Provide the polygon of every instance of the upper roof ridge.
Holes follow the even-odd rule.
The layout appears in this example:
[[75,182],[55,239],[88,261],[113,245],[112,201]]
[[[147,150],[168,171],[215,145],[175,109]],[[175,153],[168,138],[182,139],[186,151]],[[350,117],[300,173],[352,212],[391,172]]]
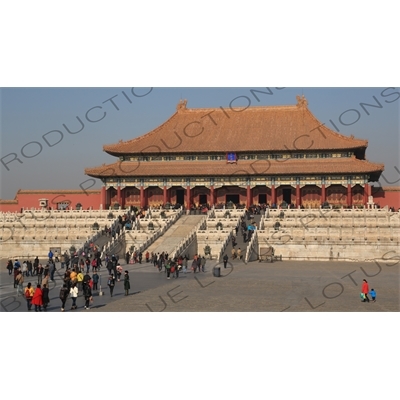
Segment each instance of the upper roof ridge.
[[117,143],[104,145],[103,150],[111,155],[118,156],[125,154],[162,153],[169,152],[178,153],[186,152],[241,151],[250,151],[258,149],[268,149],[272,151],[308,149],[313,150],[367,148],[368,141],[341,134],[329,128],[316,117],[308,107],[308,102],[304,95],[297,97],[297,104],[291,105],[260,105],[252,106],[249,100],[245,106],[237,106],[230,103],[227,107],[199,108],[187,108],[187,99],[182,99],[178,102],[175,113],[164,122],[152,130],[138,137]]

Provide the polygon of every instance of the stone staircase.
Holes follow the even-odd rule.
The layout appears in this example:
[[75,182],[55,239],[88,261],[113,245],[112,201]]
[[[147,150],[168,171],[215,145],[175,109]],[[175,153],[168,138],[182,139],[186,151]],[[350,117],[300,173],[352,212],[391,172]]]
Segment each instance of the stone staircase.
[[176,223],[170,227],[166,233],[149,246],[146,250],[150,252],[159,253],[166,252],[170,254],[175,250],[180,243],[193,229],[201,220],[205,215],[182,215]]
[[[245,242],[244,242],[240,227],[237,235],[236,236],[236,243],[237,243],[235,247],[236,250],[240,248],[241,250],[242,258],[244,261],[245,255],[246,257],[247,248],[249,244],[249,241]],[[225,250],[224,254],[228,255],[229,259],[231,259],[231,252],[233,247],[232,245],[232,241],[230,240]],[[258,229],[259,229],[262,215],[256,214],[258,215],[254,215],[254,220],[256,224]],[[245,221],[247,225],[250,223],[250,220],[247,220],[246,214],[245,216]]]
[[109,236],[108,236],[105,234],[100,236],[93,241],[94,244],[99,247],[100,251],[101,250],[105,247],[105,245],[109,243],[112,239],[111,235]]

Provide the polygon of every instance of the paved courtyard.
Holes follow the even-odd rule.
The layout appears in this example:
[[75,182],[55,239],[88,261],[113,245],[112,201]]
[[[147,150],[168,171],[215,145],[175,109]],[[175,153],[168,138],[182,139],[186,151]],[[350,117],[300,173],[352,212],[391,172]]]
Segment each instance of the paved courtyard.
[[[384,262],[367,263],[311,262],[294,262],[286,261],[271,263],[252,262],[246,265],[240,261],[230,262],[225,270],[221,263],[221,277],[214,277],[212,272],[215,262],[207,262],[205,273],[181,273],[179,278],[167,280],[165,272],[160,272],[149,263],[122,266],[130,271],[131,293],[128,297],[123,295],[123,282],[118,282],[112,299],[109,295],[108,287],[104,287],[106,282],[106,274],[102,271],[103,296],[94,295],[92,310],[84,312],[183,312],[282,312],[325,312],[329,311],[344,312],[385,311],[396,312],[400,311],[400,274],[398,261],[394,259]],[[16,297],[11,278],[7,276],[7,271],[1,271],[1,311],[26,311],[26,303],[23,297]],[[62,280],[63,269],[57,269],[55,282],[51,284],[50,303],[49,311],[60,312],[60,301],[58,295]],[[377,292],[377,301],[373,303],[361,303],[359,296],[362,278],[367,279],[371,288]],[[79,311],[83,311],[83,297],[78,300]],[[35,281],[35,277],[28,277],[24,282]],[[68,299],[67,311],[70,305]]]
[[[206,273],[196,273],[180,274],[179,279],[166,280],[164,273],[155,272],[156,268],[147,265],[134,268],[134,272],[131,277],[134,292],[140,287],[140,281],[150,274],[161,282],[159,286],[120,299],[98,309],[98,311],[148,311],[160,312],[172,311],[209,312],[213,311],[226,312],[252,312],[341,311],[400,311],[400,284],[399,265],[396,260],[384,263],[353,263],[287,262],[264,263],[254,262],[247,265],[239,261],[232,262],[225,270],[221,264],[221,277],[214,277],[212,273],[212,264],[208,266]],[[369,285],[377,291],[377,301],[373,303],[362,303],[359,296],[362,278],[368,279]]]

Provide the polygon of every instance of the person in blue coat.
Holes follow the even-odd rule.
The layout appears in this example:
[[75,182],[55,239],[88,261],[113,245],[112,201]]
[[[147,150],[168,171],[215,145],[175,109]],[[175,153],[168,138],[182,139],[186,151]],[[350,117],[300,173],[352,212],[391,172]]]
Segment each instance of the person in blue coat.
[[377,301],[376,300],[376,293],[374,289],[372,288],[370,292],[369,293],[371,296],[373,302]]

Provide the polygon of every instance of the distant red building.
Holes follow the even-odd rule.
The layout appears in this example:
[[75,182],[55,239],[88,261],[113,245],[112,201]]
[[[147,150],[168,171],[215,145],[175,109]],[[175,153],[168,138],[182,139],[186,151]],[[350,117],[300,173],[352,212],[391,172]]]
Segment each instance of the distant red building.
[[27,190],[19,190],[14,200],[0,200],[0,211],[5,212],[21,212],[22,209],[40,208],[42,203],[44,208],[49,209],[66,209],[67,207],[70,209],[75,209],[78,204],[84,209],[99,209],[100,205],[100,190]]

